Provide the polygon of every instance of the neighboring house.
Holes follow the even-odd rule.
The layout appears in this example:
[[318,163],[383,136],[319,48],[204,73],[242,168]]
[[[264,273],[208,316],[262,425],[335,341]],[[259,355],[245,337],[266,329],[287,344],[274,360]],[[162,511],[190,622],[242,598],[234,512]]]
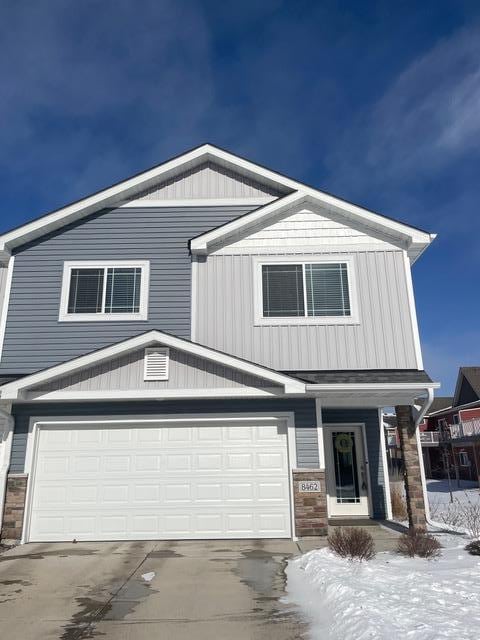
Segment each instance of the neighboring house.
[[435,399],[420,426],[422,447],[425,469],[427,477],[438,478],[446,478],[448,470],[452,478],[458,477],[465,480],[480,481],[480,367],[460,367],[454,397],[440,397]]
[[381,412],[382,406],[403,405],[407,421],[416,398],[425,409],[436,386],[423,370],[410,267],[432,241],[433,235],[351,204],[210,145],[205,145],[0,236],[1,280],[4,301],[0,327],[0,398],[4,434],[0,452],[3,481],[8,469],[2,537],[32,541],[139,539],[288,537],[324,533],[328,518],[387,518],[390,512]]

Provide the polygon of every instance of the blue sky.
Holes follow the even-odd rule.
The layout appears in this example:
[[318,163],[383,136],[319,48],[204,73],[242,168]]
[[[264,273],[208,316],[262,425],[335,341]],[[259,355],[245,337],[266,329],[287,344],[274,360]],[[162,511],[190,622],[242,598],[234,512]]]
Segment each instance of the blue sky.
[[367,207],[438,233],[438,239],[413,268],[426,369],[444,384],[441,393],[451,393],[459,365],[480,364],[480,215],[479,211],[480,133],[480,4],[466,1],[380,2],[231,1],[97,0],[3,0],[0,6],[0,232],[99,189],[206,140]]

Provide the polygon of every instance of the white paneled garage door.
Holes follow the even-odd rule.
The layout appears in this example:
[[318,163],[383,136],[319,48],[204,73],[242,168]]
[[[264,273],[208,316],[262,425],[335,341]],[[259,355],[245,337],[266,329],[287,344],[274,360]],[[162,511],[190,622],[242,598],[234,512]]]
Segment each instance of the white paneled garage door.
[[291,537],[289,473],[286,425],[226,423],[199,426],[173,425],[112,426],[98,425],[41,427],[36,435],[38,442],[34,475],[29,541],[155,539],[178,539]]

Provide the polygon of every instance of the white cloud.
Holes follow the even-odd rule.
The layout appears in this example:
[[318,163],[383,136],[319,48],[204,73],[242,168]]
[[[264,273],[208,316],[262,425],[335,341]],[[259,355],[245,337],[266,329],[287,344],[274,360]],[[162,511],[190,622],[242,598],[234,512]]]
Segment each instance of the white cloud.
[[337,175],[339,181],[353,181],[360,193],[362,184],[400,183],[430,176],[443,169],[469,152],[478,152],[478,137],[480,133],[480,25],[459,31],[441,40],[427,52],[412,62],[390,85],[379,100],[346,129],[345,136],[330,159],[330,168],[333,176]]

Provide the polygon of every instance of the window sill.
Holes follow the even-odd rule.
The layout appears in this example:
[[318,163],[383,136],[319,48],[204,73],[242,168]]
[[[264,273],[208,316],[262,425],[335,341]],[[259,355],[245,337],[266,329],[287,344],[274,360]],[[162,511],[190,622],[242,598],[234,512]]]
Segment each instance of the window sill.
[[304,326],[353,325],[360,325],[359,317],[334,317],[306,317],[262,318],[256,318],[253,326]]
[[148,314],[144,313],[124,314],[108,314],[102,313],[100,314],[66,314],[60,315],[58,321],[61,322],[114,322],[137,321],[144,321],[148,320]]

